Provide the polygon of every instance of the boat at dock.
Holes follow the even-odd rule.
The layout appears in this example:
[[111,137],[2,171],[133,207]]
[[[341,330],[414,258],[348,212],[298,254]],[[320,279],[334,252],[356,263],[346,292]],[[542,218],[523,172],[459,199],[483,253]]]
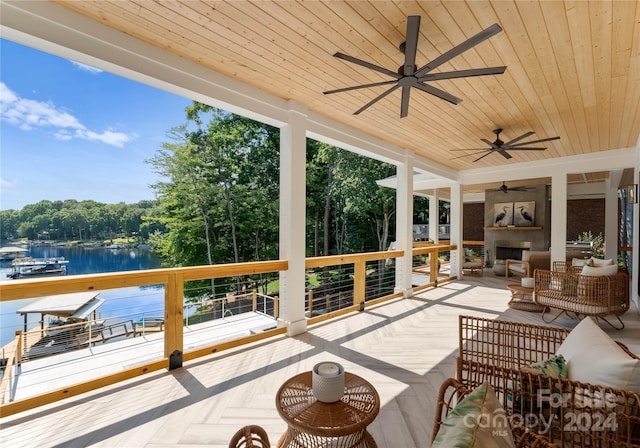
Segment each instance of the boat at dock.
[[66,275],[68,261],[63,257],[35,258],[28,257],[20,257],[14,259],[11,265],[11,270],[6,276],[12,279],[29,278],[51,276]]

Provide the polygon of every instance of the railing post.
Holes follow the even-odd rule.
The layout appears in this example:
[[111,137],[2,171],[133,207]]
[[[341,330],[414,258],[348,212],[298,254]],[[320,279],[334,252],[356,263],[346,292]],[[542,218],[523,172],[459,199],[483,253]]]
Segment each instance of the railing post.
[[176,273],[168,276],[167,282],[165,288],[165,338],[164,357],[170,359],[170,368],[182,367],[183,337],[183,320],[184,282],[182,273]]
[[279,297],[277,296],[275,296],[273,300],[274,300],[274,318],[277,319],[279,318]]
[[[252,311],[255,312],[257,308],[257,294],[255,290],[252,293]],[[265,311],[266,313],[266,310],[262,310]]]
[[18,340],[16,346],[16,359],[18,364],[22,364],[23,354],[23,341],[22,332],[21,330],[17,330],[15,334],[16,334]]
[[309,317],[312,317],[313,307],[313,289],[309,289],[308,294],[309,307],[308,305],[309,312]]
[[362,260],[359,260],[354,263],[354,278],[353,305],[364,303],[365,299],[366,273],[366,261]]
[[430,282],[437,284],[438,275],[438,271],[439,257],[438,259],[439,252],[436,248],[433,252],[430,252]]

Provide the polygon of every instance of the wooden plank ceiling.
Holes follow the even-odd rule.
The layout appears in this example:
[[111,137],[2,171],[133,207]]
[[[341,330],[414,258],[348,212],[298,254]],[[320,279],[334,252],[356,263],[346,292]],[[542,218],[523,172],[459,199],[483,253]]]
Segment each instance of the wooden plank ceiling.
[[[93,1],[55,0],[56,3],[147,42],[277,96],[306,104],[312,110],[456,170],[463,170],[636,146],[640,131],[640,1],[482,1],[252,1]],[[432,85],[464,100],[458,106],[412,88],[408,117],[400,118],[400,88],[357,116],[352,113],[384,91],[388,86],[324,95],[322,91],[389,80],[386,75],[333,57],[337,51],[395,71],[405,60],[399,48],[405,37],[407,15],[422,16],[416,63],[418,68],[496,22],[504,30],[439,67],[435,72],[507,65],[505,74],[438,81]],[[495,140],[494,128],[503,128],[502,141],[507,141],[531,130],[536,133],[527,140],[558,136],[562,139],[545,143],[546,151],[512,151],[510,161],[494,153],[473,164],[474,152],[452,152],[456,149],[488,147],[480,139]]]

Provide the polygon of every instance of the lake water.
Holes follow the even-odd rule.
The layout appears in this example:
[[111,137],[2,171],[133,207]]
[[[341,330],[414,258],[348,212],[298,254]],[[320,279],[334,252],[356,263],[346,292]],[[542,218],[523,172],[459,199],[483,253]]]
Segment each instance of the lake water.
[[[70,261],[67,265],[67,275],[98,273],[153,269],[161,266],[161,261],[151,250],[133,249],[113,249],[48,246],[31,247],[29,253],[25,254],[34,258],[63,257]],[[118,320],[138,320],[142,315],[151,316],[163,315],[164,301],[164,287],[159,286],[133,287],[102,291],[100,295],[106,302],[98,309],[98,317],[103,318],[119,316]],[[30,299],[0,303],[0,348],[14,339],[16,330],[22,330],[24,326],[24,319],[16,311],[38,299]],[[0,279],[7,279],[6,274],[10,272],[11,262],[2,261],[0,265]],[[39,315],[31,315],[27,326],[31,329],[38,325]]]

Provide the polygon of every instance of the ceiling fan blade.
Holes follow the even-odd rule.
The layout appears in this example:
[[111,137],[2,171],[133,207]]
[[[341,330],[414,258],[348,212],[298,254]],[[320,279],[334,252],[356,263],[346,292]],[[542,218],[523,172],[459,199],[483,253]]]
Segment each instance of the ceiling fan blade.
[[374,70],[392,77],[396,79],[401,79],[402,75],[387,69],[360,59],[338,52],[333,55],[336,57],[355,64]]
[[505,143],[504,144],[503,146],[507,146],[508,145],[510,146],[516,142],[521,140],[535,133],[532,131],[530,131]]
[[506,70],[506,65],[501,67],[495,67],[463,70],[428,74],[418,78],[418,82],[431,81],[435,81],[439,80],[478,76],[501,74]]
[[453,104],[456,105],[463,101],[461,99],[454,96],[440,89],[436,88],[432,86],[419,83],[413,83],[412,85],[417,88],[425,92],[440,98]]
[[491,147],[491,149],[499,149],[499,147],[497,145],[490,141],[484,138],[481,138],[481,142],[482,141]]
[[372,105],[386,96],[400,87],[397,83],[395,86],[393,86],[366,104],[355,112],[354,111],[354,115],[358,115]]
[[501,31],[503,29],[496,23],[487,28],[446,52],[439,56],[417,71],[414,75],[419,78],[420,77],[464,52]]
[[342,88],[323,92],[324,95],[349,91],[359,89],[368,88],[397,83],[397,80],[389,80],[391,81],[386,81],[374,83],[355,86]]
[[420,16],[409,16],[407,22],[407,28],[404,52],[405,52],[405,59],[403,71],[405,76],[412,76],[416,69],[415,64],[417,49],[417,43],[419,35],[420,22],[421,18]]
[[511,145],[512,147],[516,147],[520,145],[526,145],[543,142],[555,140],[560,139],[559,135],[555,137],[546,138],[532,141],[531,141],[520,143],[515,145]]
[[410,85],[405,85],[402,87],[401,110],[400,117],[403,118],[407,116],[408,114],[409,103],[411,87]]
[[466,148],[462,149],[452,149],[449,151],[489,151],[494,150],[491,148]]
[[474,160],[473,163],[474,163],[491,154],[493,152],[491,151],[488,152],[482,156]]
[[506,152],[506,151],[501,149],[496,151],[503,156],[503,157],[507,159],[511,159],[512,157],[511,155]]
[[469,154],[466,154],[449,159],[449,160],[453,160],[461,158],[468,156],[471,156],[491,151],[492,150],[487,149],[485,150],[483,150]]
[[542,147],[506,147],[506,145],[505,144],[502,148],[502,149],[512,151],[524,150],[539,151],[545,150],[548,148]]

